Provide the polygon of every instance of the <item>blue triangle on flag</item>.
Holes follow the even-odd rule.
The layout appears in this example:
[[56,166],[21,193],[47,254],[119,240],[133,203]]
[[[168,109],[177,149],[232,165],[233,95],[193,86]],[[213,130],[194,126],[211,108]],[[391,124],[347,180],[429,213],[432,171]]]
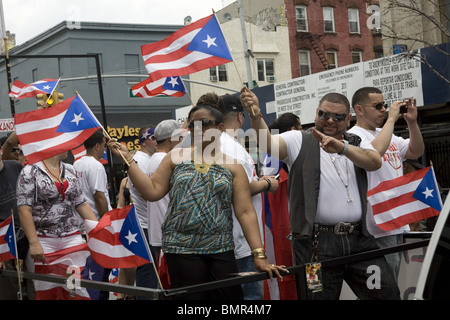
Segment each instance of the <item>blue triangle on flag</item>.
[[4,236],[4,238],[6,241],[8,245],[10,253],[15,257],[17,258],[16,247],[15,243],[16,243],[15,237],[15,233],[13,225],[13,223],[10,223],[8,228]]
[[144,237],[138,221],[136,215],[134,206],[133,205],[124,221],[119,235],[119,239],[123,246],[132,252],[136,255],[145,259],[151,261]]
[[[86,260],[85,266],[84,267],[81,273],[81,275],[84,279],[96,281],[101,281],[103,280],[104,268],[102,267],[89,255]],[[87,291],[91,299],[96,300],[98,300],[100,296],[100,290],[91,288],[86,288]]]
[[71,132],[83,130],[98,127],[102,127],[98,121],[87,108],[83,101],[81,100],[79,96],[75,96],[71,102],[68,109],[56,131],[59,132]]
[[187,51],[197,51],[201,52],[215,56],[227,59],[231,61],[233,60],[227,44],[216,17],[213,14],[211,18],[192,40],[187,49]]
[[443,208],[440,200],[439,189],[431,168],[429,168],[428,172],[427,172],[414,193],[412,197],[418,200],[439,211]]
[[172,90],[176,91],[185,92],[185,89],[180,77],[176,76],[178,77],[167,77],[165,82],[163,86],[163,89],[168,90]]
[[55,81],[51,81],[39,83],[34,83],[33,86],[34,86],[40,90],[41,90],[49,94],[51,93],[57,84],[58,82],[56,79]]

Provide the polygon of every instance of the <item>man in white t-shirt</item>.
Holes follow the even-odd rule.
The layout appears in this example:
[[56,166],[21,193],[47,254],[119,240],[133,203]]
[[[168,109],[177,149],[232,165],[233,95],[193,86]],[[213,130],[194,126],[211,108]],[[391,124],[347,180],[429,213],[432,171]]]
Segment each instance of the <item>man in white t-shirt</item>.
[[[269,176],[260,178],[258,177],[253,159],[243,146],[237,140],[237,134],[242,127],[244,122],[244,115],[242,105],[238,96],[227,94],[220,97],[213,93],[208,93],[199,98],[196,105],[203,104],[209,105],[221,111],[224,115],[224,122],[225,132],[221,134],[221,151],[228,156],[238,161],[243,167],[247,175],[249,180],[252,199],[252,203],[256,211],[260,229],[261,239],[264,239],[262,213],[262,197],[261,192],[275,192],[278,188],[278,181],[273,176]],[[233,238],[235,246],[234,250],[239,272],[256,272],[250,248],[245,238],[241,226],[233,213]],[[252,282],[242,285],[243,292],[245,300],[262,300],[264,295],[263,281],[258,282]]]
[[99,161],[103,156],[106,149],[106,140],[101,129],[100,129],[85,141],[84,144],[87,154],[73,164],[82,183],[83,192],[86,197],[88,202],[98,219],[100,219],[104,214],[112,209],[110,202],[108,190],[108,184],[106,172],[104,166]]
[[[157,144],[157,150],[153,155],[147,167],[143,172],[150,177],[155,173],[161,162],[168,152],[172,150],[181,140],[181,135],[182,131],[179,123],[175,120],[164,120],[157,125],[152,136],[149,138]],[[169,203],[169,194],[159,200],[153,202],[147,201],[147,212],[149,228],[149,239],[150,247],[154,260],[157,261],[158,255],[162,245],[161,240],[162,235],[161,228]]]
[[[356,91],[352,99],[352,105],[355,111],[357,122],[348,132],[356,134],[364,140],[369,141],[382,157],[382,165],[380,169],[373,171],[367,172],[369,190],[375,187],[381,182],[393,179],[403,175],[403,162],[407,159],[416,159],[423,155],[424,149],[424,144],[420,129],[417,123],[417,109],[415,105],[415,100],[410,99],[405,102],[401,101],[395,101],[389,109],[389,114],[385,124],[382,128],[388,106],[385,102],[382,92],[378,88],[372,87],[365,87]],[[376,225],[372,212],[372,208],[368,205],[367,216],[367,226],[369,233],[373,235],[380,247],[388,247],[397,245],[403,242],[403,233],[410,231],[409,224],[391,231],[385,231]],[[402,115],[408,125],[409,139],[405,139],[399,136],[393,134],[395,124],[399,117],[399,111],[402,106],[407,106],[407,112]],[[400,262],[401,252],[385,256],[397,280],[400,266]]]
[[[251,118],[251,127],[259,132],[265,131],[265,135],[258,134],[259,146],[267,153],[279,155],[279,159],[286,163],[289,169],[290,211],[290,223],[294,262],[297,265],[305,265],[306,271],[319,268],[318,264],[322,261],[372,250],[379,248],[368,232],[365,223],[365,217],[367,202],[367,177],[364,170],[377,170],[381,165],[380,155],[371,147],[370,143],[362,141],[359,137],[346,132],[350,119],[350,104],[345,96],[337,93],[329,93],[322,97],[316,110],[315,127],[305,131],[290,130],[279,135],[271,135],[261,114],[256,95],[247,88],[242,88],[241,99]],[[400,293],[392,273],[383,257],[370,259],[337,265],[330,267],[320,266],[319,282],[308,287],[306,299],[338,300],[344,280],[360,299],[383,299],[396,300],[400,299]],[[370,290],[367,285],[372,275],[370,267],[376,265],[379,272],[379,289]],[[306,277],[300,273],[297,277]],[[310,268],[306,265],[312,263]]]

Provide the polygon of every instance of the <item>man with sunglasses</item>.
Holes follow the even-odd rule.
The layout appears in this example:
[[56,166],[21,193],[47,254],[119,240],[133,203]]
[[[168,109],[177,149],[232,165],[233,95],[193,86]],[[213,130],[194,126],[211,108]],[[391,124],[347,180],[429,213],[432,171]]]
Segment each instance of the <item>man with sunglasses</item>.
[[[349,131],[370,142],[382,157],[382,167],[375,171],[367,172],[369,191],[383,181],[394,179],[403,175],[403,162],[407,159],[416,159],[423,155],[424,149],[424,142],[417,121],[417,111],[415,99],[409,99],[405,101],[394,101],[389,109],[388,116],[384,124],[387,107],[381,90],[374,87],[363,87],[355,92],[352,99],[352,105],[355,111],[357,122]],[[390,231],[386,231],[378,227],[374,220],[371,207],[369,205],[367,215],[368,230],[375,238],[380,247],[388,247],[403,243],[403,233],[410,231],[408,225]],[[407,112],[402,115],[407,124],[410,138],[406,139],[393,134],[395,124],[400,115],[400,109],[406,105]],[[385,255],[388,262],[397,280],[401,259],[401,252]]]
[[[326,94],[320,101],[316,111],[315,127],[305,131],[291,130],[278,135],[271,135],[261,115],[257,97],[247,87],[241,90],[241,99],[251,118],[252,128],[258,130],[259,145],[264,151],[273,155],[278,153],[280,159],[289,166],[289,197],[291,238],[295,265],[305,265],[307,271],[312,268],[321,270],[318,286],[308,287],[307,298],[320,300],[339,299],[343,281],[345,281],[360,299],[378,299],[395,300],[400,298],[398,286],[384,258],[376,258],[330,267],[321,267],[320,262],[326,260],[373,250],[378,248],[373,237],[368,233],[365,222],[367,202],[367,178],[365,171],[377,170],[381,165],[381,157],[368,142],[363,142],[359,137],[346,132],[350,118],[350,104],[345,96],[337,93]],[[379,268],[379,287],[372,290],[368,288],[370,268],[373,264]],[[306,277],[300,273],[298,277]]]

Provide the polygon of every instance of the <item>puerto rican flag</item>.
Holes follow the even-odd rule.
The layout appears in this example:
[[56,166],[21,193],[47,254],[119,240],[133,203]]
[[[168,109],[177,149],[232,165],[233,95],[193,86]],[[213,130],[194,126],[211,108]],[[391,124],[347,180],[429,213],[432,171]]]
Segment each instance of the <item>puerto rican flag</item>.
[[108,212],[97,222],[89,220],[85,220],[85,226],[89,237],[88,246],[92,256],[97,263],[105,268],[126,268],[137,267],[152,262],[152,260],[148,244],[138,220],[135,212],[134,205],[129,205],[122,208],[114,209]]
[[[86,150],[83,144],[80,146],[71,150],[72,154],[74,157],[74,162],[75,162],[80,159],[84,156],[86,155]],[[106,150],[105,150],[102,159],[101,157],[98,161],[103,164],[107,164],[108,162],[108,160]]]
[[13,216],[11,215],[4,221],[0,225],[0,262],[2,262],[13,259],[16,259],[17,255],[17,251],[16,244],[14,224]]
[[80,96],[78,95],[49,108],[35,110],[14,115],[16,132],[24,154],[30,165],[34,163],[72,149],[78,146],[93,134],[97,130],[102,126]]
[[17,80],[15,80],[9,93],[9,97],[14,97],[18,99],[33,97],[39,94],[50,94],[53,92],[59,81],[55,79],[44,79],[32,83],[28,85],[21,82]]
[[184,86],[180,77],[168,77],[166,78],[162,78],[156,81],[153,81],[149,78],[131,87],[132,93],[135,97],[148,98],[160,96],[164,96],[181,97],[185,95],[186,91]]
[[[35,261],[35,273],[39,274],[60,276],[67,278],[66,283],[62,284],[45,281],[35,281],[35,300],[89,300],[91,299],[86,289],[77,284],[77,280],[81,279],[81,274],[84,268],[86,261],[90,254],[86,243],[76,245],[57,251],[45,254],[45,264],[39,261]],[[68,285],[70,283],[73,290],[71,291]]]
[[141,46],[142,56],[151,80],[155,81],[162,78],[185,75],[233,61],[228,45],[223,34],[216,16],[212,14],[180,29],[161,41]]
[[367,195],[368,201],[372,208],[375,221],[380,228],[387,231],[393,230],[408,224],[435,216],[439,214],[442,208],[442,203],[437,182],[435,178],[433,167],[428,167],[413,172],[392,180],[382,182],[377,186],[369,191]]

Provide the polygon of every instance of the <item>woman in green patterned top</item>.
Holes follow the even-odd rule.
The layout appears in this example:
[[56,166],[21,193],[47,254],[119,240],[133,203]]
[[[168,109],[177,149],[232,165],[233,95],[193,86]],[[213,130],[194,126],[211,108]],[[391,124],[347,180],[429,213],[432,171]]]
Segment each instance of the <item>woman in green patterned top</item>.
[[[111,150],[118,156],[122,157],[129,164],[128,175],[143,197],[149,201],[157,201],[168,193],[170,194],[170,202],[162,228],[162,249],[166,257],[172,288],[182,287],[226,278],[237,271],[234,253],[232,214],[231,206],[234,206],[236,217],[241,225],[252,252],[257,270],[267,272],[272,279],[273,274],[281,278],[280,270],[287,271],[282,266],[269,265],[262,244],[256,214],[251,201],[250,191],[247,177],[242,166],[220,152],[219,138],[223,128],[223,115],[217,110],[208,106],[200,105],[193,108],[188,116],[191,135],[191,148],[175,148],[166,156],[151,179],[144,174],[134,162],[127,149],[113,141],[109,142]],[[235,285],[208,292],[202,292],[182,296],[183,299],[242,299],[241,285]]]

